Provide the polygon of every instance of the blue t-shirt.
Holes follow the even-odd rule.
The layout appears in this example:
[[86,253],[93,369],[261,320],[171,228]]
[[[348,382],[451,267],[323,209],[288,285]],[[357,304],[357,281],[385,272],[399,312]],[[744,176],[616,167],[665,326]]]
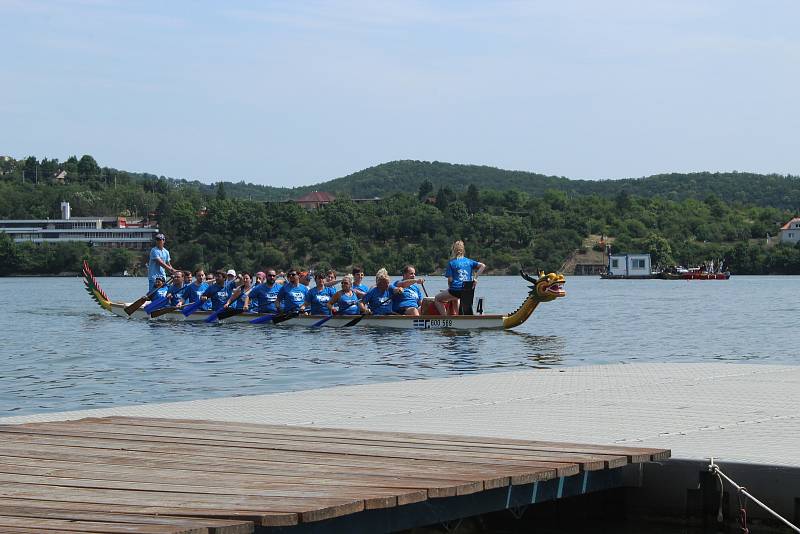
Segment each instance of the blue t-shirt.
[[414,284],[406,288],[402,288],[402,292],[398,294],[393,295],[393,310],[398,312],[400,308],[419,307],[422,300],[422,291],[418,285]]
[[250,291],[251,307],[255,304],[259,313],[277,313],[276,302],[282,285],[276,283],[271,286],[264,284],[257,285]]
[[360,291],[365,294],[369,291],[369,289],[367,285],[362,283],[363,284],[354,285],[352,286],[353,290],[357,290]]
[[176,306],[180,303],[185,300],[185,293],[189,286],[185,285],[185,284],[179,287],[173,284],[170,284],[167,289],[167,294],[172,295],[169,299],[169,306]]
[[314,315],[330,315],[331,313],[327,306],[327,305],[331,298],[336,292],[333,287],[324,287],[320,290],[316,286],[308,290],[306,297],[306,303],[310,305],[310,313]]
[[[250,291],[245,291],[244,286],[242,286],[239,295],[236,299],[232,301],[229,307],[235,309],[243,309],[244,307],[245,298],[253,288],[252,289],[252,285]],[[235,288],[231,292],[231,296],[235,290]],[[252,307],[249,307],[249,310],[252,311]]]
[[345,293],[341,293],[336,303],[338,310],[337,314],[346,315],[359,315],[361,312],[358,305],[359,299],[355,292],[351,292],[349,296]]
[[207,288],[202,295],[208,297],[211,304],[210,310],[216,311],[224,306],[231,294],[227,287],[227,284],[220,286],[215,283]]
[[[203,294],[210,285],[203,281],[200,285],[193,283],[186,286],[183,295],[185,305],[198,302]],[[211,304],[210,301],[205,301],[201,307],[201,309],[210,309]]]
[[165,263],[170,264],[170,256],[169,252],[166,248],[160,249],[157,247],[153,247],[150,252],[148,264],[148,278],[152,281],[158,276],[165,277],[165,269],[155,260],[160,259]]
[[158,289],[155,294],[154,294],[151,302],[154,301],[159,298],[166,297],[169,288],[165,285]]
[[453,279],[449,286],[450,289],[461,290],[464,288],[465,282],[473,282],[472,272],[479,267],[479,262],[465,257],[461,257],[449,260],[445,273],[445,276]]
[[362,300],[368,307],[371,311],[373,315],[388,315],[392,313],[392,298],[394,287],[391,286],[387,289],[382,291],[377,287],[371,288],[364,296]]
[[285,313],[299,310],[301,306],[305,303],[306,295],[308,291],[307,287],[301,284],[294,286],[290,283],[286,283],[281,288],[278,294],[278,300],[280,304],[281,311]]

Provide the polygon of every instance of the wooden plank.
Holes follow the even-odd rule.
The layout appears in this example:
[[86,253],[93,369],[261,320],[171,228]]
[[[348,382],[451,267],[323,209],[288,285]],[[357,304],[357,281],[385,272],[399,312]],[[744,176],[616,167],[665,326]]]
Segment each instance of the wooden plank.
[[383,440],[418,440],[434,442],[441,441],[464,444],[486,444],[501,447],[518,447],[567,452],[616,454],[627,455],[629,462],[634,463],[668,458],[671,452],[665,449],[634,447],[614,445],[603,445],[475,436],[422,433],[373,431],[294,425],[279,425],[234,423],[209,420],[151,418],[146,417],[113,416],[102,418],[87,418],[100,423],[127,424],[140,424],[144,426],[163,426],[171,428],[188,428],[214,430],[239,431],[243,432],[294,435],[317,435],[333,437],[344,437]]
[[223,521],[238,521],[249,522],[261,526],[293,526],[298,524],[298,515],[293,513],[273,513],[264,515],[256,512],[239,510],[234,508],[218,511],[213,508],[197,508],[183,507],[127,505],[116,503],[100,503],[73,501],[60,501],[56,499],[42,500],[23,497],[0,497],[0,504],[9,506],[24,507],[55,508],[87,512],[103,512],[125,514],[150,514],[159,516],[199,518]]
[[307,486],[341,486],[347,488],[383,488],[401,490],[416,490],[432,488],[439,490],[447,497],[456,495],[458,489],[462,490],[461,494],[483,490],[483,484],[463,483],[450,481],[449,485],[444,485],[441,480],[393,476],[388,471],[380,476],[372,474],[346,475],[323,477],[316,476],[319,469],[307,469],[305,474],[294,472],[292,476],[257,473],[237,473],[229,470],[213,472],[191,469],[185,464],[175,464],[169,469],[156,469],[136,463],[128,465],[111,465],[99,462],[94,458],[89,463],[84,455],[80,461],[23,458],[0,455],[0,472],[7,473],[47,475],[78,478],[91,474],[88,478],[101,478],[105,480],[132,481],[169,482],[203,485],[218,485],[222,481],[229,485],[258,485],[258,487],[268,487],[280,484],[290,487],[298,485]]
[[193,518],[171,517],[160,515],[126,514],[98,511],[93,512],[55,507],[23,505],[19,504],[11,505],[0,503],[0,516],[38,518],[101,522],[146,525],[159,525],[177,527],[188,527],[198,529],[205,529],[211,534],[251,534],[255,527],[251,521],[220,520],[207,518]]
[[[167,445],[176,450],[178,445],[200,447],[207,451],[212,450],[217,454],[225,450],[237,451],[244,450],[251,450],[277,454],[283,451],[307,453],[319,453],[327,455],[339,454],[350,456],[389,458],[424,459],[442,462],[480,462],[511,467],[524,467],[528,465],[527,461],[537,461],[543,464],[562,464],[569,467],[575,462],[584,470],[599,470],[605,468],[605,461],[582,457],[572,462],[569,455],[555,455],[538,458],[523,457],[510,454],[486,454],[471,451],[427,450],[423,451],[404,447],[363,446],[359,447],[342,445],[336,446],[321,444],[297,444],[293,442],[280,443],[258,442],[241,442],[239,446],[233,448],[231,443],[223,440],[204,440],[169,437],[128,436],[98,432],[82,432],[77,429],[65,428],[37,430],[35,435],[22,429],[0,428],[0,435],[24,435],[33,436],[69,437],[94,446],[99,442],[113,443],[123,448],[138,447],[143,444],[156,445]],[[559,472],[558,476],[566,476],[565,472]]]
[[158,427],[148,427],[80,422],[74,423],[69,422],[51,426],[40,426],[35,433],[58,433],[62,435],[81,435],[102,439],[117,436],[121,439],[140,440],[159,442],[239,446],[286,450],[374,455],[379,450],[388,454],[406,455],[410,451],[437,454],[456,453],[462,457],[491,457],[493,461],[500,460],[522,461],[531,460],[579,463],[584,471],[620,467],[627,463],[627,457],[620,455],[569,453],[554,451],[540,451],[521,448],[515,449],[473,445],[456,445],[446,442],[438,444],[420,442],[412,443],[401,441],[375,443],[374,441],[356,439],[299,437],[292,439],[282,436],[262,434],[256,439],[253,435],[240,437],[231,432],[208,432]]
[[215,512],[215,517],[225,517],[222,511],[229,509],[256,512],[260,515],[268,515],[272,512],[296,512],[301,521],[322,520],[358,512],[364,510],[364,500],[356,500],[322,498],[272,497],[219,496],[204,494],[157,492],[138,490],[115,490],[57,486],[59,485],[21,483],[5,480],[0,486],[0,497],[10,497],[73,502],[89,502],[151,507],[166,506],[209,510]]
[[95,522],[37,518],[5,516],[0,515],[0,530],[5,531],[5,528],[34,528],[41,532],[54,531],[63,532],[120,533],[155,534],[208,534],[208,530],[204,528],[186,528],[164,525],[135,525],[116,523]]
[[60,446],[87,453],[92,449],[102,449],[110,451],[133,451],[162,454],[170,458],[202,457],[216,460],[237,461],[241,459],[280,462],[292,462],[319,465],[345,465],[387,469],[399,466],[421,467],[432,473],[448,474],[454,472],[470,476],[481,473],[510,477],[513,484],[528,483],[560,476],[570,476],[579,472],[578,464],[547,462],[528,462],[524,465],[501,463],[479,463],[475,460],[459,461],[450,458],[439,461],[414,457],[394,457],[388,459],[382,457],[352,456],[341,454],[307,453],[292,451],[272,451],[266,452],[244,448],[227,449],[218,447],[194,446],[185,445],[178,447],[169,444],[119,440],[86,440],[48,435],[5,434],[0,442],[0,450],[5,450],[6,444],[11,442],[31,444],[43,443]]

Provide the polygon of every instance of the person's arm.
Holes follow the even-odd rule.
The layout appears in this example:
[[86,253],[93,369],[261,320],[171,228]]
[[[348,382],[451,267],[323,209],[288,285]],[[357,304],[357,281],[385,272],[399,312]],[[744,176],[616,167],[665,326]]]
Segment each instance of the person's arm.
[[330,281],[325,281],[324,283],[324,287],[332,287],[336,285],[341,283],[341,280],[334,280]]
[[333,308],[334,304],[338,301],[341,294],[341,291],[337,291],[331,298],[327,304],[327,306],[332,313],[333,313]]
[[245,293],[245,297],[243,307],[244,310],[247,311],[249,310],[250,300],[249,293]]
[[477,278],[480,274],[482,274],[486,267],[487,266],[483,263],[479,262],[477,264],[477,270],[475,273],[473,278]]
[[403,280],[394,283],[395,287],[400,288],[406,288],[411,286],[415,284],[422,284],[426,280],[419,278]]
[[242,291],[241,287],[239,287],[235,289],[231,295],[227,300],[223,307],[228,308],[230,304],[234,301],[240,296]]

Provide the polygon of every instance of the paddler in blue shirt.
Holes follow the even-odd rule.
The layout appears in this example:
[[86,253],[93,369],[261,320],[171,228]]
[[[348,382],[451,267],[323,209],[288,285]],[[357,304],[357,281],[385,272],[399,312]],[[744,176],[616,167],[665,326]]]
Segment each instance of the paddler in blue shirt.
[[386,269],[380,269],[376,275],[376,285],[367,292],[362,298],[361,309],[363,313],[369,313],[375,315],[390,315],[394,313],[392,309],[392,298],[394,294],[394,288],[390,284],[390,278]]
[[297,269],[291,269],[287,274],[288,280],[281,288],[278,294],[277,305],[278,312],[282,313],[303,312],[305,309],[305,301],[308,288],[300,283],[299,273]]
[[331,313],[327,305],[331,298],[336,292],[332,287],[325,287],[326,275],[321,272],[316,272],[314,278],[316,283],[315,287],[311,288],[306,295],[306,302],[309,306],[309,312],[313,315],[330,315]]
[[184,276],[182,271],[175,271],[172,279],[172,283],[168,286],[166,295],[170,306],[179,307],[183,305],[185,297],[184,294],[188,286],[184,284]]
[[211,302],[210,310],[216,311],[222,308],[232,293],[228,291],[228,285],[225,280],[225,273],[220,270],[214,273],[214,283],[209,286],[201,296],[202,300]]
[[165,238],[164,234],[160,233],[154,236],[156,246],[152,247],[149,255],[148,266],[148,276],[149,288],[148,292],[152,292],[155,287],[155,279],[159,276],[166,280],[166,271],[173,273],[174,270],[170,263],[171,259],[169,251],[164,247],[165,243]]
[[[195,281],[187,285],[184,294],[184,304],[189,304],[198,302],[205,291],[210,286],[205,281],[205,274],[203,268],[198,268],[194,274]],[[210,302],[205,302],[201,309],[206,309],[210,308]]]
[[415,279],[416,271],[414,265],[407,265],[403,270],[403,279],[394,283],[393,311],[402,315],[416,316],[420,315],[419,309],[422,302],[423,295],[423,291],[418,284],[424,284],[424,279]]
[[363,270],[359,267],[354,267],[352,271],[353,279],[353,290],[361,299],[369,290],[367,285],[362,282],[365,276]]
[[341,289],[333,295],[327,305],[332,312],[335,304],[337,307],[337,315],[359,315],[362,311],[359,306],[360,299],[352,289],[353,279],[353,275],[346,274],[341,281]]
[[278,313],[277,304],[278,295],[283,283],[282,279],[278,281],[275,269],[268,269],[265,274],[265,281],[257,285],[251,290],[250,295],[251,303],[257,307],[259,313]]

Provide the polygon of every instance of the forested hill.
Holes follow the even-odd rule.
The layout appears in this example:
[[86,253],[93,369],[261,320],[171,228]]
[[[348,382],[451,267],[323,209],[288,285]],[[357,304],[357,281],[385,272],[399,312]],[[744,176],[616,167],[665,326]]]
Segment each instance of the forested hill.
[[596,195],[612,198],[624,193],[646,198],[659,197],[678,201],[690,198],[702,200],[713,194],[723,201],[791,209],[800,208],[800,177],[733,172],[721,173],[662,174],[644,178],[611,180],[576,180],[521,171],[512,171],[483,166],[405,160],[387,163],[368,168],[350,175],[296,190],[305,192],[313,190],[348,193],[352,198],[368,198],[398,191],[415,192],[426,180],[431,183],[434,192],[441,187],[447,187],[455,191],[464,191],[470,185],[498,190],[513,189],[541,197],[548,188],[576,195]]
[[[386,197],[398,191],[417,195],[421,190],[434,197],[440,188],[462,193],[472,184],[480,189],[515,190],[537,197],[543,196],[548,189],[561,191],[573,196],[596,195],[607,198],[629,195],[644,198],[658,197],[675,201],[690,199],[705,200],[713,195],[725,202],[798,211],[800,207],[800,177],[791,175],[759,174],[738,172],[714,173],[706,172],[685,174],[675,173],[632,179],[596,180],[578,180],[521,171],[512,171],[485,166],[405,160],[380,164],[346,176],[311,185],[291,188],[260,185],[243,181],[221,182],[227,197],[264,201],[276,201],[294,199],[312,191],[324,191],[347,194],[352,198]],[[107,184],[136,185],[149,192],[164,192],[176,188],[190,188],[206,195],[214,195],[220,183],[208,184],[193,180],[177,179],[145,173],[134,173],[101,166],[89,155],[79,159],[74,156],[63,162],[45,158],[40,161],[33,157],[17,161],[0,157],[0,181],[30,183],[41,177],[46,181],[61,169],[67,172],[67,184],[96,185]],[[0,217],[9,217],[3,211],[0,205]]]

